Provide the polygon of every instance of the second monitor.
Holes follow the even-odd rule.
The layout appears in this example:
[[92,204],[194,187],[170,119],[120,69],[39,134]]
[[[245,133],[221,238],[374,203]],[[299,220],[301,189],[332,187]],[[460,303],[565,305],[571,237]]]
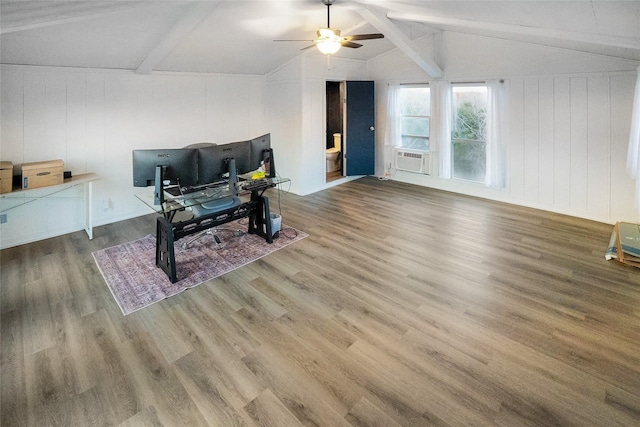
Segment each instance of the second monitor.
[[250,171],[251,145],[249,140],[231,143],[202,148],[198,150],[198,178],[199,184],[207,184],[223,180],[228,177],[228,162],[231,158],[235,159],[237,173],[244,173]]
[[254,171],[264,165],[270,177],[275,176],[275,168],[273,164],[273,156],[270,147],[270,134],[266,134],[247,141],[242,141],[202,148],[198,149],[198,183],[202,185],[225,180],[228,176],[228,160],[232,158],[235,159],[237,174],[243,174]]
[[275,166],[273,156],[273,151],[271,150],[270,139],[270,134],[267,134],[254,138],[250,141],[251,147],[251,159],[249,171],[253,171],[263,166],[269,177],[275,177]]

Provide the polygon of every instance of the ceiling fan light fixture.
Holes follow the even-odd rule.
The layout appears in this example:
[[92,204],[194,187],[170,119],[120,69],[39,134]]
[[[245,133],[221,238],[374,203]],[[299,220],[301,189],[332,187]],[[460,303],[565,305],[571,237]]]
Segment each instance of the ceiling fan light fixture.
[[317,47],[320,52],[327,55],[335,54],[339,50],[341,46],[340,42],[332,40],[322,40],[316,43]]
[[318,37],[321,39],[326,39],[339,38],[340,34],[340,30],[334,30],[330,28],[320,28],[317,32]]
[[[342,37],[339,30],[335,30],[330,27],[330,7],[334,2],[334,0],[322,0],[322,3],[327,6],[327,26],[324,28],[320,28],[317,32],[317,39],[312,41],[322,54],[329,55],[335,54],[340,50],[343,45],[346,48],[359,48],[363,46],[361,44],[353,42],[355,41],[384,38],[384,35],[380,33],[370,34],[359,34]],[[305,50],[313,47],[313,44],[300,49]],[[308,41],[306,40],[277,40],[280,41]]]
[[340,49],[341,45],[342,39],[339,34],[339,31],[335,31],[330,28],[321,28],[318,32],[318,40],[316,41],[316,45],[321,53],[328,55],[335,54]]

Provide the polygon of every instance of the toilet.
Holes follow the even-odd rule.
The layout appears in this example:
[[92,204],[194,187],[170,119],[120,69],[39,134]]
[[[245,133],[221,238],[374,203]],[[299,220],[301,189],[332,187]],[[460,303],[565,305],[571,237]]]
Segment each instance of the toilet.
[[334,144],[333,148],[327,149],[326,152],[326,172],[333,172],[341,170],[341,133],[334,133],[333,136],[334,140]]

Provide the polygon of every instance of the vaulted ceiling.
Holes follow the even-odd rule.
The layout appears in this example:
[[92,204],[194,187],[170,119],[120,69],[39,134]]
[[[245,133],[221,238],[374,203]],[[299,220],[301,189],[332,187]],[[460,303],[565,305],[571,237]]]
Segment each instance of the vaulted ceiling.
[[[134,70],[140,73],[160,71],[249,74],[268,74],[299,54],[318,55],[317,49],[300,50],[311,43],[303,41],[273,41],[277,39],[314,39],[317,29],[326,25],[327,9],[321,0],[259,0],[159,1],[149,0],[119,1],[48,1],[0,0],[1,64],[13,64]],[[341,30],[343,35],[382,32],[386,38],[363,41],[360,49],[341,49],[335,56],[367,60],[398,47],[418,62],[431,74],[437,74],[438,68],[431,58],[418,58],[413,46],[427,34],[449,31],[507,39],[591,53],[640,62],[640,1],[439,1],[417,0],[335,0],[331,10],[331,26]]]

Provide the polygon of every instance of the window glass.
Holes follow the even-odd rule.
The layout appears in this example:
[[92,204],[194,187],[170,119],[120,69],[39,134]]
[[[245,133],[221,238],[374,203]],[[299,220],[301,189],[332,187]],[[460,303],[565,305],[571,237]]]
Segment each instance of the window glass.
[[427,85],[413,86],[404,86],[400,88],[400,93],[399,98],[400,102],[401,124],[401,148],[407,148],[428,151],[429,147],[431,105],[430,90]]
[[483,85],[453,85],[452,90],[452,110],[453,114],[452,121],[452,174],[454,178],[480,182],[484,182],[486,173],[486,139],[487,125],[486,120],[487,114],[487,87]]

